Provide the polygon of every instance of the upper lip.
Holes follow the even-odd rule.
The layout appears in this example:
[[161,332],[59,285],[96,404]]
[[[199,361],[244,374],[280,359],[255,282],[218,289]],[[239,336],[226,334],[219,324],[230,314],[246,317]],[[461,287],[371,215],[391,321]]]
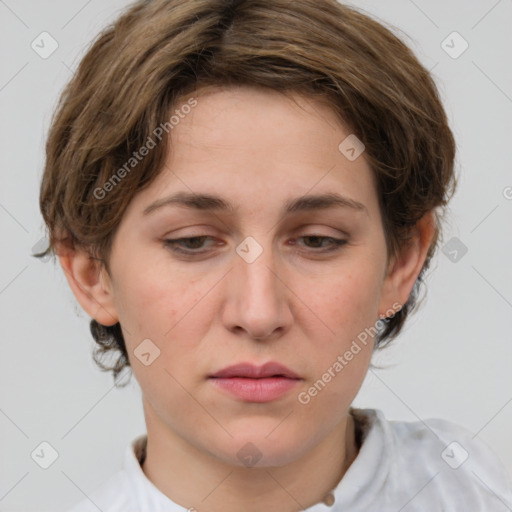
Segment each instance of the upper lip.
[[209,377],[226,378],[238,377],[257,378],[263,378],[275,376],[280,376],[295,379],[300,379],[300,377],[294,372],[282,364],[275,362],[268,362],[261,366],[257,366],[251,363],[245,363],[245,362],[226,367],[212,375]]

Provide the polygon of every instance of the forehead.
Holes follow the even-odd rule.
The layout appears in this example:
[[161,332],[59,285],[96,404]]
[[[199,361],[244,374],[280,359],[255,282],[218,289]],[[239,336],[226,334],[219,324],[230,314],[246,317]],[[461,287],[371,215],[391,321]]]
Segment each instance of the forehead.
[[338,147],[350,134],[331,107],[324,102],[297,94],[289,95],[258,87],[242,86],[238,87],[212,87],[198,91],[189,97],[197,99],[197,105],[183,114],[170,133],[168,154],[164,167],[155,182],[143,194],[145,202],[143,210],[148,210],[147,200],[162,201],[171,194],[193,194],[219,197],[230,203],[225,210],[238,213],[243,208],[253,211],[275,207],[282,213],[284,203],[289,211],[293,211],[298,196],[334,194],[345,197],[348,203],[367,205],[367,214],[372,212],[370,203],[376,201],[373,173],[362,155],[354,161],[347,160]]
[[180,156],[179,149],[189,146],[195,146],[197,157],[203,151],[208,154],[212,151],[221,150],[229,151],[231,158],[252,156],[257,155],[259,161],[269,160],[278,156],[291,161],[300,160],[304,157],[316,159],[323,157],[324,162],[332,159],[332,149],[340,135],[348,133],[333,110],[326,102],[296,93],[286,93],[266,88],[253,86],[206,87],[195,94],[197,105],[171,132],[170,140],[174,147],[173,155]]

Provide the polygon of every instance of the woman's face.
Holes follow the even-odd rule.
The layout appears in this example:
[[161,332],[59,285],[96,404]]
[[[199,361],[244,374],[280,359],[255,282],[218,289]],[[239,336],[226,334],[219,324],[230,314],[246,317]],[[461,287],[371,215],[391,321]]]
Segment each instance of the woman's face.
[[[159,177],[133,199],[116,233],[110,258],[110,275],[115,315],[122,325],[132,368],[141,388],[148,427],[163,429],[199,450],[231,464],[244,465],[245,455],[261,457],[259,465],[275,466],[292,462],[322,441],[344,418],[367,372],[373,346],[372,335],[380,315],[389,316],[396,311],[400,297],[388,291],[386,245],[373,174],[352,138],[340,145],[349,135],[326,104],[294,95],[300,106],[280,93],[249,87],[199,90],[196,107],[185,109],[171,132],[171,151]],[[248,363],[259,366],[271,361],[280,363],[295,373],[298,379],[212,378],[215,373],[233,364]]]

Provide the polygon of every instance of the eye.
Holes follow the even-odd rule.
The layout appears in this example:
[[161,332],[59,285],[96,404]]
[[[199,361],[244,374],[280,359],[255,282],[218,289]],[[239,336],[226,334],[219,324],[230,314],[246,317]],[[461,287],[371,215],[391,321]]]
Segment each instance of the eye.
[[[338,249],[347,242],[347,240],[339,239],[334,238],[321,235],[310,235],[304,235],[298,239],[308,240],[312,241],[312,249],[325,249],[321,252],[327,252],[334,251]],[[327,240],[329,243],[328,247],[326,250],[324,245],[322,248],[322,243]],[[317,243],[320,242],[320,245]],[[308,246],[308,244],[305,245]]]
[[[185,238],[173,239],[165,239],[163,244],[167,247],[172,251],[177,253],[188,254],[199,253],[205,251],[198,251],[196,250],[202,248],[204,240],[212,237],[205,235],[203,236],[198,236]],[[184,250],[182,245],[179,244],[184,244],[187,246]]]
[[[180,254],[193,256],[205,253],[208,249],[204,250],[204,242],[208,239],[213,239],[209,236],[205,235],[203,236],[188,237],[176,239],[167,239],[163,240],[165,246],[173,252]],[[347,240],[324,236],[311,234],[298,237],[299,240],[304,240],[306,249],[310,249],[314,252],[319,253],[332,252],[337,250],[342,246],[347,243]],[[297,245],[294,239],[291,245]],[[222,245],[218,243],[212,245]],[[327,246],[323,243],[328,242]]]

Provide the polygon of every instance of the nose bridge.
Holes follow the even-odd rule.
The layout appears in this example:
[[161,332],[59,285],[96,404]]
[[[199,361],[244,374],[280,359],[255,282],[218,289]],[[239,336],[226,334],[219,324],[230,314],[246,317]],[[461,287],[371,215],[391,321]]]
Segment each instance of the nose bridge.
[[236,249],[232,279],[233,305],[236,318],[231,318],[231,322],[244,329],[254,338],[265,337],[269,335],[277,328],[283,325],[286,306],[286,289],[280,277],[277,263],[278,257],[274,253],[272,241],[269,236],[259,235],[258,238],[250,236],[243,240]]
[[260,235],[257,239],[251,236],[246,237],[239,245],[236,249],[237,256],[236,263],[236,269],[237,273],[240,277],[240,282],[247,292],[247,297],[255,299],[263,299],[267,302],[274,298],[277,292],[277,284],[278,280],[275,265],[276,260],[271,239],[267,236]]

